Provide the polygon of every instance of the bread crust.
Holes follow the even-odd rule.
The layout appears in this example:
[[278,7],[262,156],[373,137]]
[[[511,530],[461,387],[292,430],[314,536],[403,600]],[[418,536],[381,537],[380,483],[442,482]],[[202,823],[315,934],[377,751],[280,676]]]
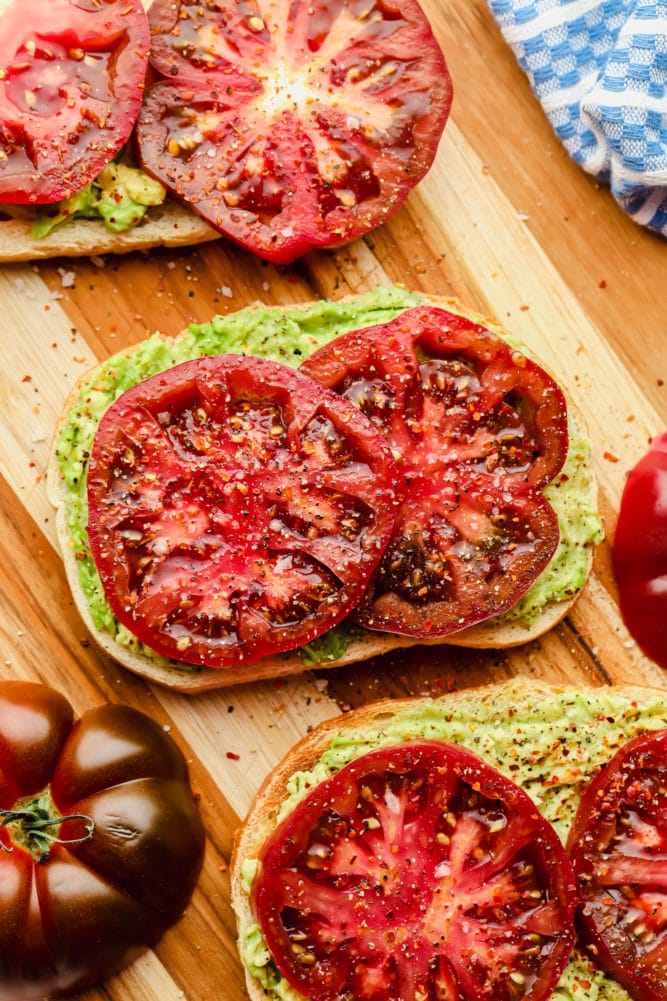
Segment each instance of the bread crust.
[[43,238],[35,240],[31,235],[31,220],[25,212],[18,211],[5,219],[0,219],[0,262],[34,261],[63,256],[69,257],[96,256],[110,253],[119,254],[159,247],[174,247],[194,245],[219,238],[220,234],[188,207],[168,198],[162,205],[149,209],[141,223],[123,232],[114,232],[107,228],[101,219],[72,219]]
[[[47,476],[47,489],[49,500],[56,510],[56,531],[68,581],[78,610],[92,636],[103,652],[132,672],[150,681],[186,694],[193,694],[255,680],[275,679],[307,670],[298,651],[263,658],[254,662],[223,668],[200,667],[152,659],[123,646],[107,633],[100,632],[93,623],[87,601],[79,580],[76,554],[69,534],[65,504],[67,492],[57,459],[56,448],[69,412],[77,403],[80,386],[90,380],[90,370],[82,376],[65,403],[54,436]],[[551,629],[567,615],[578,597],[579,592],[567,600],[549,602],[532,623],[526,624],[520,621],[497,623],[491,618],[453,634],[431,640],[385,633],[365,632],[352,640],[342,656],[318,662],[317,669],[335,668],[363,661],[390,651],[418,646],[448,645],[482,649],[505,648],[522,645],[535,639]],[[430,304],[464,314],[502,335],[503,327],[467,308],[454,298],[428,297]],[[592,566],[593,547],[588,547],[588,574]],[[582,419],[576,414],[576,425],[582,429]],[[568,400],[568,409],[572,417],[572,405]],[[133,347],[122,353],[131,355]],[[350,301],[355,297],[348,297],[341,302]],[[253,308],[263,308],[258,302]],[[179,341],[178,337],[166,341]]]
[[[237,920],[240,953],[244,930],[255,923],[248,896],[243,887],[242,865],[244,860],[257,858],[269,836],[275,828],[280,807],[288,795],[288,784],[294,773],[312,770],[336,736],[372,729],[406,710],[411,711],[438,704],[445,704],[455,713],[458,706],[471,706],[478,712],[487,706],[491,716],[506,707],[529,704],[536,707],[559,694],[592,695],[607,691],[618,697],[644,704],[648,697],[660,696],[665,701],[666,691],[645,686],[622,685],[600,686],[579,686],[550,684],[522,676],[517,676],[507,681],[489,684],[437,697],[418,696],[401,699],[385,699],[368,704],[323,722],[293,746],[280,763],[270,772],[257,792],[245,819],[236,831],[230,867],[231,879],[231,901]],[[271,1001],[273,995],[265,990],[244,965],[241,952],[249,1001]]]

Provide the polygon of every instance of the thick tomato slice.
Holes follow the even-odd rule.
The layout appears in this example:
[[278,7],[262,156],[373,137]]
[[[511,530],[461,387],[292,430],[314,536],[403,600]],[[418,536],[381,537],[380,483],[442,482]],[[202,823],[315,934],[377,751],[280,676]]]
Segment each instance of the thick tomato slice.
[[127,140],[133,127],[142,97],[150,44],[149,24],[141,0],[31,0],[30,4],[16,0],[0,17],[0,48],[3,69],[0,75],[0,202],[37,204],[53,202],[69,196],[93,180]]
[[499,482],[490,477],[462,477],[458,471],[441,475],[416,475],[410,479],[406,498],[397,510],[397,526],[365,596],[353,614],[356,620],[371,629],[428,637],[447,634],[506,611],[516,603],[554,552],[559,535],[557,516],[541,492],[523,487],[517,490],[511,482]]
[[573,945],[574,878],[567,856],[555,832],[522,789],[463,748],[440,742],[409,742],[365,754],[312,790],[278,826],[264,847],[252,889],[252,907],[277,968],[294,988],[313,1001],[384,1001],[389,997],[408,1001],[458,1001],[462,998],[501,1001],[547,998],[557,982]]
[[200,0],[154,0],[149,16],[153,33],[151,62],[163,78],[147,93],[135,131],[142,165],[222,233],[261,256],[278,263],[290,262],[313,247],[336,245],[371,230],[395,212],[430,167],[451,106],[451,84],[445,61],[425,16],[416,0],[344,0],[301,2],[297,0],[249,0],[236,4],[201,4]]
[[399,489],[403,496],[390,545],[367,594],[354,616],[369,628],[428,637],[448,634],[503,612],[513,606],[548,563],[558,543],[557,517],[540,491],[562,468],[568,443],[566,403],[555,381],[541,368],[482,325],[447,311],[428,306],[411,309],[390,323],[344,335],[307,358],[300,370],[354,403],[387,437],[400,470]]
[[621,748],[591,783],[581,801],[572,827],[568,845],[578,880],[581,903],[578,915],[580,932],[598,964],[623,985],[636,1001],[665,1001],[667,992],[667,730],[636,737]]
[[613,563],[619,590],[619,601],[623,618],[630,632],[644,652],[662,667],[667,668],[667,529],[667,432],[654,439],[649,450],[629,473],[622,496],[613,549]]
[[153,650],[182,662],[218,666],[252,660],[305,644],[337,623],[359,601],[388,541],[394,519],[394,464],[384,438],[351,404],[284,365],[256,358],[219,356],[186,362],[130,388],[105,414],[95,438],[88,475],[89,533],[91,551],[111,607],[120,621]]

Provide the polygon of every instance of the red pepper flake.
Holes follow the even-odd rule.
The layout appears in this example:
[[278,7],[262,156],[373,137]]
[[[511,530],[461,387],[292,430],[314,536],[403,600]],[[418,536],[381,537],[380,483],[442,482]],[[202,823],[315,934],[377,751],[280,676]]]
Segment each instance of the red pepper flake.
[[231,760],[237,761],[240,760],[240,756],[238,753],[231,751],[227,751],[226,753],[226,757]]
[[287,703],[282,703],[278,705],[271,711],[274,713],[284,712],[287,707]]
[[22,383],[27,383],[32,381],[32,376],[30,375],[25,375],[22,379]]
[[530,306],[526,304],[523,304],[519,306],[521,312],[522,311],[528,311],[530,308]]
[[607,461],[615,463],[619,461],[618,457],[608,451],[604,451],[603,456]]

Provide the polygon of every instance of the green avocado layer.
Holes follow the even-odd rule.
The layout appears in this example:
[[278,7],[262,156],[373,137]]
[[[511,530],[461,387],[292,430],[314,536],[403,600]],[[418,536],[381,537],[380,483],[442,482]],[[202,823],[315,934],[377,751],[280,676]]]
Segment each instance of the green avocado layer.
[[[65,504],[68,527],[77,557],[77,570],[95,628],[108,632],[120,643],[160,662],[167,662],[142,645],[112,614],[88,548],[87,536],[86,467],[97,425],[107,408],[121,393],[138,382],[190,358],[226,353],[251,354],[269,358],[294,367],[320,346],[348,331],[387,322],[422,299],[399,288],[380,288],[342,303],[320,302],[307,307],[246,309],[227,316],[217,316],[204,325],[193,325],[175,340],[154,334],[128,353],[117,354],[97,367],[81,387],[65,421],[57,447],[58,460],[67,491]],[[590,469],[590,446],[578,435],[572,432],[567,462],[559,478],[544,491],[558,514],[560,529],[560,545],[548,568],[515,607],[498,621],[519,620],[530,624],[548,601],[567,600],[582,587],[587,577],[589,545],[602,539],[602,524],[595,508],[595,495]],[[306,668],[342,656],[354,632],[344,623],[303,649],[302,655]],[[192,672],[199,669],[183,663],[182,670]]]
[[[397,712],[379,725],[353,729],[346,723],[312,770],[295,773],[288,784],[288,794],[280,810],[279,819],[287,815],[311,789],[366,752],[411,738],[438,739],[463,745],[524,788],[565,842],[580,796],[597,767],[606,762],[625,741],[640,732],[662,729],[667,726],[667,700],[658,694],[642,701],[603,688],[586,694],[538,688],[535,694],[511,685],[481,697],[475,691],[439,700],[415,700],[414,706],[400,707]],[[553,1001],[631,1001],[626,991],[592,966],[591,962],[576,949],[553,996]],[[299,1001],[301,996],[288,985],[273,965],[257,924],[242,930],[241,945],[245,966],[260,983],[283,1001]],[[256,867],[256,860],[248,859],[241,865],[245,888],[249,892]]]
[[68,198],[52,204],[41,207],[32,224],[31,233],[33,240],[42,239],[61,226],[74,219],[80,218],[101,220],[111,232],[124,232],[139,224],[149,207],[162,204],[166,197],[166,189],[157,181],[138,168],[114,160],[104,168],[96,179]]

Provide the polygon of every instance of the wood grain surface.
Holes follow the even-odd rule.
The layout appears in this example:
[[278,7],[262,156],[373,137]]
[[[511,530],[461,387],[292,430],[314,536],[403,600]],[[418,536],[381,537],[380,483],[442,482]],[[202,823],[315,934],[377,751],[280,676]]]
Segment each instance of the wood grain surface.
[[625,631],[618,614],[607,541],[597,551],[593,576],[569,618],[539,642],[506,652],[434,648],[399,653],[347,670],[306,674],[286,682],[250,684],[193,698],[151,687],[99,655],[74,610],[58,555],[44,479],[53,427],[70,387],[87,366],[158,329],[168,333],[260,300],[272,305],[343,296],[387,282],[434,294],[452,294],[505,324],[557,373],[584,414],[594,443],[601,509],[610,540],[626,473],[647,447],[649,437],[667,426],[667,245],[626,218],[607,191],[581,172],[562,150],[482,0],[422,0],[447,57],[455,87],[453,111],[433,169],[396,217],[369,237],[334,252],[314,252],[291,267],[275,269],[222,240],[196,248],[1,267],[2,341],[0,473],[0,675],[50,682],[70,699],[78,713],[105,700],[129,702],[156,717],[186,751],[209,837],[204,871],[188,912],[151,953],[99,989],[86,993],[85,1001],[201,1001],[244,997],[227,874],[233,833],[265,775],[307,729],[345,709],[382,696],[443,692],[523,673],[550,681],[606,684],[624,680],[667,688],[664,673],[642,656]]

